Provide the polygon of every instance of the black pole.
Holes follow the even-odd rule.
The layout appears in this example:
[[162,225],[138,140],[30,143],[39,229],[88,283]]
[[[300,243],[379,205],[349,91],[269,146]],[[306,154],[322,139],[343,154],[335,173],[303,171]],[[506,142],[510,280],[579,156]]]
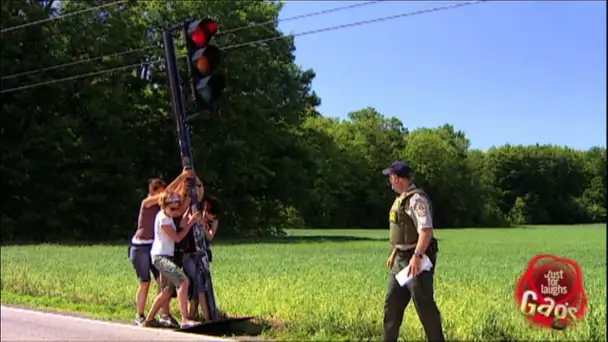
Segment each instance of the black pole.
[[[163,34],[164,50],[166,66],[173,112],[176,123],[177,132],[182,162],[184,169],[193,169],[193,165],[192,154],[187,126],[185,119],[185,112],[181,86],[178,69],[173,37],[170,29],[164,29]],[[207,307],[212,321],[218,320],[212,283],[208,256],[209,247],[203,231],[203,227],[198,223],[192,229],[195,237],[197,249],[197,264],[204,276],[207,283],[205,294]],[[187,189],[188,195],[191,199],[191,212],[200,212],[201,208],[198,198],[195,177],[187,178]]]

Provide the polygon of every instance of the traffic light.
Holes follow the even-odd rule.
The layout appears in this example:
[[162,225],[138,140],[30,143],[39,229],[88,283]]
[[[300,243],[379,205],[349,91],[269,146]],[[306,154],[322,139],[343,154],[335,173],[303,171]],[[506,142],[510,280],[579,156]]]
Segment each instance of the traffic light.
[[220,63],[221,59],[221,54],[218,47],[208,44],[217,31],[218,23],[208,18],[192,22],[188,21],[184,23],[184,29],[189,69],[191,78],[191,85],[198,110],[214,109],[217,101],[221,95],[225,87],[225,77],[220,74],[212,74]]

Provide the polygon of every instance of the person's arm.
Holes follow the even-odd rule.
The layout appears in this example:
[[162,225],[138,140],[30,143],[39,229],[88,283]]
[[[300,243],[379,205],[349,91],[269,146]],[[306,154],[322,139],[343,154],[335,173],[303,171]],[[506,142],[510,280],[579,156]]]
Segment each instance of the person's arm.
[[432,219],[427,198],[419,194],[412,195],[410,202],[410,207],[414,215],[416,216],[417,228],[419,236],[415,250],[415,255],[421,255],[425,253],[430,243],[432,238],[433,226]]
[[398,247],[393,246],[390,256],[390,258],[394,259],[396,257],[398,249],[396,248]]
[[187,207],[185,212],[182,215],[181,213],[180,227],[184,227],[187,223],[190,215],[190,211],[188,207]]
[[189,230],[190,229],[183,229],[178,233],[173,229],[172,225],[162,225],[161,228],[166,235],[172,240],[177,243],[181,241],[185,236]]
[[175,181],[179,181],[183,180],[188,177],[191,176],[195,176],[195,174],[193,170],[192,169],[188,169],[188,170],[184,168],[182,172],[175,180]]
[[219,222],[216,218],[216,220],[214,220],[210,228],[208,229],[204,228],[204,231],[206,239],[209,241],[213,240],[213,239],[216,234],[218,225],[219,225]]
[[166,235],[175,242],[180,242],[187,234],[190,229],[197,219],[196,215],[192,215],[184,225],[180,225],[182,229],[178,234],[174,229],[170,218],[165,218],[161,224],[161,228]]
[[158,204],[158,202],[162,194],[162,192],[160,193],[155,195],[149,196],[142,201],[144,207],[147,208],[148,208],[154,205]]
[[179,216],[185,216],[186,211],[188,211],[188,209],[191,203],[191,200],[189,196],[185,196],[187,197],[182,201],[182,203],[178,209],[177,214]]
[[193,170],[188,170],[184,169],[181,174],[177,177],[167,186],[165,190],[168,192],[177,192],[181,194],[184,192],[185,183],[185,179],[190,176],[195,177],[195,174]]

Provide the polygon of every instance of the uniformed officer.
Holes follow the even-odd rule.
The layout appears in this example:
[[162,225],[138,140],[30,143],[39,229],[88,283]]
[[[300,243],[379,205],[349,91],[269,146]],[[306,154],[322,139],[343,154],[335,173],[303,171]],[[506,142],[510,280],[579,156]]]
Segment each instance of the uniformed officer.
[[[383,341],[397,341],[405,310],[411,299],[413,299],[416,311],[422,324],[428,340],[432,342],[443,342],[444,338],[439,311],[434,300],[433,287],[433,277],[436,264],[436,255],[438,250],[437,241],[433,237],[430,201],[427,195],[413,184],[413,172],[407,163],[400,161],[395,161],[390,167],[384,170],[383,174],[389,176],[391,187],[398,195],[389,211],[391,253],[387,261],[389,270],[386,295],[384,304]],[[409,265],[410,273],[414,278],[408,283],[401,287],[394,276]],[[424,253],[428,256],[433,265],[430,271],[421,272],[421,263]]]

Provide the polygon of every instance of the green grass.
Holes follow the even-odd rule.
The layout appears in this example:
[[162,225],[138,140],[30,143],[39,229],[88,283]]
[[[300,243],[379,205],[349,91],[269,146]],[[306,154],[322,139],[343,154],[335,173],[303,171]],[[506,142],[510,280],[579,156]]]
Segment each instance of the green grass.
[[[606,341],[606,225],[586,226],[542,227],[510,229],[469,229],[436,231],[440,248],[436,277],[436,300],[442,313],[447,340],[499,340],[508,341],[571,340]],[[388,251],[386,231],[322,230],[289,231],[291,237],[264,243],[215,243],[214,249],[213,277],[219,309],[234,315],[254,315],[273,325],[263,333],[264,337],[282,340],[377,340],[381,338],[382,311],[386,277],[385,263]],[[1,298],[3,304],[14,304],[84,313],[97,318],[127,321],[134,316],[134,297],[137,281],[127,257],[127,246],[78,246],[39,245],[2,247]],[[538,253],[548,253],[574,259],[582,266],[588,299],[588,313],[576,327],[562,332],[549,332],[530,326],[516,310],[513,298],[514,284],[530,258]],[[400,335],[406,340],[425,340],[422,329],[412,303],[407,309]]]

